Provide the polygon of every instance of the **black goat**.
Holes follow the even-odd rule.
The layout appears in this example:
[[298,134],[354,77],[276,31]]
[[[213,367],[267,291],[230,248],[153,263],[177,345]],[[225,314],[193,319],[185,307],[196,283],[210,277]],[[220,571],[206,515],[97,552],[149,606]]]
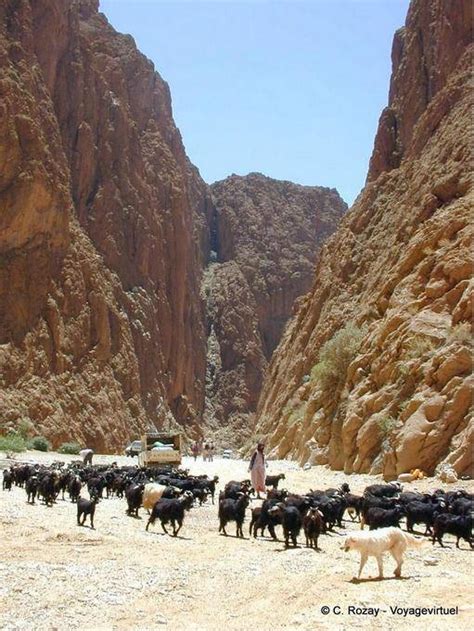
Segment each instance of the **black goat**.
[[288,490],[284,489],[279,490],[274,488],[268,491],[267,495],[267,499],[274,499],[278,501],[284,501],[288,495]]
[[66,489],[67,491],[69,481],[72,475],[70,471],[62,471],[57,480],[55,488],[56,490],[56,495],[59,495],[60,491],[62,494],[62,500],[65,500],[64,496]]
[[461,538],[467,541],[472,549],[474,547],[472,533],[473,520],[471,515],[457,516],[445,513],[446,514],[437,515],[434,521],[433,528],[433,534],[432,543],[434,544],[436,539],[443,548],[442,539],[445,533],[453,534],[457,538],[456,543],[456,547],[459,548],[459,542]]
[[285,479],[285,474],[282,473],[277,475],[272,475],[266,476],[265,481],[266,488],[267,487],[273,487],[273,489],[277,489],[279,484],[280,480]]
[[138,511],[142,504],[144,489],[144,484],[131,484],[125,489],[125,494],[128,507],[126,511],[128,515],[138,517]]
[[214,504],[216,486],[219,480],[219,476],[215,476],[211,479],[206,477],[202,479],[197,479],[195,488],[208,488],[212,499],[212,504]]
[[400,505],[395,498],[378,497],[370,495],[371,494],[366,495],[364,494],[361,504],[361,519],[360,521],[362,530],[366,521],[366,515],[368,510],[375,507],[380,508],[387,510],[392,509]]
[[[99,499],[98,495],[93,494],[89,500],[86,499],[79,496],[77,499],[77,525],[84,526],[87,515],[91,516],[90,517],[91,529],[94,529],[94,517],[96,505],[98,503]],[[80,519],[82,515],[82,523]]]
[[346,501],[344,496],[337,494],[339,495],[327,496],[325,495],[313,500],[313,505],[319,509],[323,516],[327,526],[328,530],[332,530],[336,524],[340,527],[342,527],[342,520],[346,507]]
[[287,506],[281,502],[268,510],[271,516],[276,515],[280,515],[285,541],[285,547],[289,548],[289,539],[291,538],[294,547],[297,547],[297,538],[300,532],[302,524],[302,515],[296,506]]
[[224,498],[219,503],[218,515],[220,524],[219,527],[219,532],[222,532],[227,535],[225,528],[228,522],[235,521],[236,523],[236,536],[244,538],[242,527],[245,517],[245,511],[249,503],[249,497],[246,495],[241,493],[238,499]]
[[310,497],[293,494],[289,494],[286,498],[284,502],[286,506],[292,506],[298,509],[301,515],[304,516],[311,505],[312,501]]
[[424,494],[417,492],[412,491],[408,491],[400,494],[397,499],[400,504],[408,504],[412,502],[427,502],[431,500],[431,496],[428,494]]
[[392,482],[387,484],[376,484],[367,486],[364,491],[364,495],[371,495],[375,497],[387,497],[385,498],[393,497],[401,493],[402,487],[400,483],[396,482]]
[[[168,535],[165,524],[171,522],[173,530],[173,536],[177,536],[182,526],[184,519],[185,511],[190,509],[193,503],[193,496],[191,492],[185,491],[181,497],[172,499],[161,499],[157,501],[153,507],[148,521],[146,527],[146,531],[148,531],[149,525],[153,525],[156,519],[160,519],[161,525],[164,532]],[[179,526],[176,528],[176,523]]]
[[124,475],[119,475],[114,477],[111,484],[110,492],[113,496],[115,494],[117,498],[123,498],[124,493],[127,483],[127,479]]
[[12,484],[13,480],[13,475],[11,471],[7,469],[3,471],[2,490],[7,490],[11,491]]
[[25,485],[25,490],[27,494],[27,502],[33,504],[34,504],[38,489],[38,479],[36,476],[32,476],[26,480]]
[[57,475],[54,471],[50,473],[48,472],[43,474],[39,481],[38,486],[38,496],[42,497],[46,505],[47,506],[52,505],[55,500],[56,496],[56,487]]
[[79,476],[74,476],[69,480],[68,487],[68,491],[70,498],[71,502],[77,502],[78,497],[79,497],[82,486],[81,480],[80,480]]
[[30,465],[19,465],[13,467],[11,471],[12,471],[13,480],[16,486],[22,487],[26,481],[35,471]]
[[258,536],[257,535],[257,528],[261,528],[261,536],[263,536],[264,525],[263,527],[259,525],[258,526],[262,511],[262,506],[258,506],[253,508],[251,512],[251,520],[249,526],[249,537],[254,531],[254,537]]
[[449,511],[453,514],[458,516],[467,515],[470,513],[474,512],[474,503],[471,499],[463,497],[459,497],[452,502],[449,507]]
[[271,536],[274,540],[278,540],[275,531],[275,526],[281,524],[281,518],[279,514],[275,515],[269,515],[269,509],[278,504],[281,501],[277,499],[266,499],[261,506],[252,510],[252,519],[249,532],[252,533],[252,526],[253,528],[253,536],[257,538],[257,533],[260,528],[261,532],[262,537],[267,526]]
[[206,487],[207,488],[194,488],[192,491],[193,496],[194,500],[199,500],[199,504],[201,507],[203,503],[207,501],[207,499],[210,494],[210,490]]
[[408,503],[406,506],[407,532],[413,532],[413,525],[421,523],[425,525],[425,535],[431,534],[436,514],[446,512],[446,503],[441,499],[439,502],[432,503],[426,502],[421,502],[417,501]]
[[106,489],[107,482],[105,478],[100,476],[90,478],[87,482],[87,488],[90,496],[96,495],[102,500],[103,491],[105,487]]
[[242,494],[248,495],[253,492],[250,481],[249,480],[245,480],[241,482],[235,481],[231,481],[226,484],[224,490],[223,495],[223,499],[232,499],[236,500]]
[[379,528],[392,527],[400,527],[399,521],[407,514],[405,508],[400,506],[392,509],[386,509],[374,507],[367,510],[364,516],[364,521],[369,525],[369,529],[372,530]]
[[314,547],[318,551],[318,540],[319,536],[324,529],[323,515],[317,510],[319,509],[313,507],[309,509],[308,513],[303,517],[303,528],[305,533],[306,543],[306,547]]
[[344,497],[346,504],[346,509],[348,512],[352,521],[354,521],[356,516],[360,522],[360,515],[364,498],[355,494],[347,493]]

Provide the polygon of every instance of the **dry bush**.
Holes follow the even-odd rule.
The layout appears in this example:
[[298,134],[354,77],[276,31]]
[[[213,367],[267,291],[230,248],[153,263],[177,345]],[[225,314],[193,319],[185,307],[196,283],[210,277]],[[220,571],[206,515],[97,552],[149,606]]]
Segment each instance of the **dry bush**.
[[447,339],[447,343],[459,342],[465,344],[472,344],[473,339],[471,331],[471,327],[469,322],[463,322],[451,327],[448,333]]
[[402,361],[399,361],[397,365],[397,369],[399,376],[405,378],[409,376],[412,368]]
[[395,427],[397,423],[396,419],[391,416],[387,415],[379,418],[376,422],[379,429],[382,435],[386,436],[392,432]]
[[410,359],[420,359],[434,352],[435,348],[436,348],[434,342],[430,338],[418,335],[417,335],[409,340],[407,347],[406,357]]
[[26,440],[34,431],[34,425],[30,419],[26,418],[19,421],[16,429],[16,433]]
[[319,353],[319,361],[313,368],[311,372],[311,378],[319,384],[324,389],[341,387],[346,381],[347,370],[350,364],[356,355],[366,331],[365,327],[361,328],[350,322],[322,346]]

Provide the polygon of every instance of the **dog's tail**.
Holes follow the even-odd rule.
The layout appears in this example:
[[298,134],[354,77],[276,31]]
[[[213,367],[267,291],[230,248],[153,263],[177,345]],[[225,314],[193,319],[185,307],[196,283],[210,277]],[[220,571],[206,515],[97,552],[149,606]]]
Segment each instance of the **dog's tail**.
[[427,539],[423,539],[418,537],[416,537],[408,533],[404,532],[404,537],[407,544],[407,547],[412,548],[419,548],[424,546],[430,543]]

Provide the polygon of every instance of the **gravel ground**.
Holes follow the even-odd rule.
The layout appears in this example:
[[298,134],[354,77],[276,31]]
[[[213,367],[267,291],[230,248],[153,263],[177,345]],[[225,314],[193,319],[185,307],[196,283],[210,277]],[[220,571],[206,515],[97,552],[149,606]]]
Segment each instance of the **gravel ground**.
[[[359,560],[358,553],[344,553],[340,548],[345,533],[359,526],[347,522],[347,529],[320,539],[321,553],[301,547],[285,551],[282,543],[266,538],[240,540],[218,534],[217,506],[207,505],[191,510],[177,539],[163,534],[158,524],[145,533],[146,512],[142,510],[139,520],[125,516],[126,500],[113,499],[100,501],[95,516],[96,530],[76,526],[75,505],[61,499],[51,508],[27,504],[25,490],[14,487],[10,493],[0,491],[0,630],[65,629],[106,630],[147,630],[167,628],[178,631],[210,631],[256,629],[260,631],[366,628],[404,629],[414,625],[422,629],[472,628],[473,556],[465,541],[457,551],[452,537],[446,537],[447,548],[428,546],[406,554],[402,580],[392,579],[393,559],[387,554],[385,566],[386,581],[373,580],[377,573],[375,558],[368,561],[362,582],[354,580]],[[346,476],[317,466],[306,472],[288,461],[271,461],[268,473],[286,472],[285,487],[295,491],[334,486],[346,481],[355,493],[381,478],[363,475]],[[194,473],[218,474],[222,482],[247,477],[247,462],[216,459],[210,464],[185,458],[183,464]],[[392,614],[389,607],[458,607],[457,615],[425,615],[420,617]],[[18,460],[44,461],[72,459],[66,456],[30,452],[18,455]],[[421,490],[448,487],[433,479],[407,486]],[[94,463],[117,461],[121,464],[131,464],[125,457],[95,456]],[[378,614],[349,611],[349,606],[382,609]],[[324,616],[321,607],[341,607]],[[459,486],[473,490],[472,482],[461,482]],[[7,464],[0,453],[1,469]],[[248,518],[243,532],[248,532]],[[227,531],[234,534],[234,524]]]

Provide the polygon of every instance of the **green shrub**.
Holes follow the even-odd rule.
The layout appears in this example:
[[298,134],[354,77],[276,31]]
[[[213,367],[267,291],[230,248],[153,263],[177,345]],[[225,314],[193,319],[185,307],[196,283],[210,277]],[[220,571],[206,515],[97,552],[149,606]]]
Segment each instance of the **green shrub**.
[[340,330],[329,340],[321,347],[319,354],[319,361],[313,368],[311,372],[311,378],[319,383],[324,389],[341,387],[345,382],[348,367],[356,355],[366,331],[365,327],[361,329],[352,323],[348,323],[344,328]]
[[411,370],[410,366],[409,366],[405,363],[403,361],[399,362],[398,362],[397,366],[398,372],[400,376],[405,377],[409,375]]
[[16,431],[18,434],[26,440],[31,433],[33,433],[34,427],[33,423],[28,419],[23,419],[21,420],[20,420],[17,426]]
[[28,443],[28,448],[31,449],[46,452],[50,449],[50,443],[45,437],[41,436],[34,436]]
[[396,425],[397,421],[391,416],[383,416],[376,421],[379,429],[382,435],[386,436],[392,432]]
[[9,452],[21,452],[26,450],[26,443],[24,439],[21,435],[11,432],[4,436],[0,436],[0,451]]
[[81,447],[78,443],[74,442],[66,442],[61,444],[58,450],[59,453],[66,454],[77,455],[81,449]]

